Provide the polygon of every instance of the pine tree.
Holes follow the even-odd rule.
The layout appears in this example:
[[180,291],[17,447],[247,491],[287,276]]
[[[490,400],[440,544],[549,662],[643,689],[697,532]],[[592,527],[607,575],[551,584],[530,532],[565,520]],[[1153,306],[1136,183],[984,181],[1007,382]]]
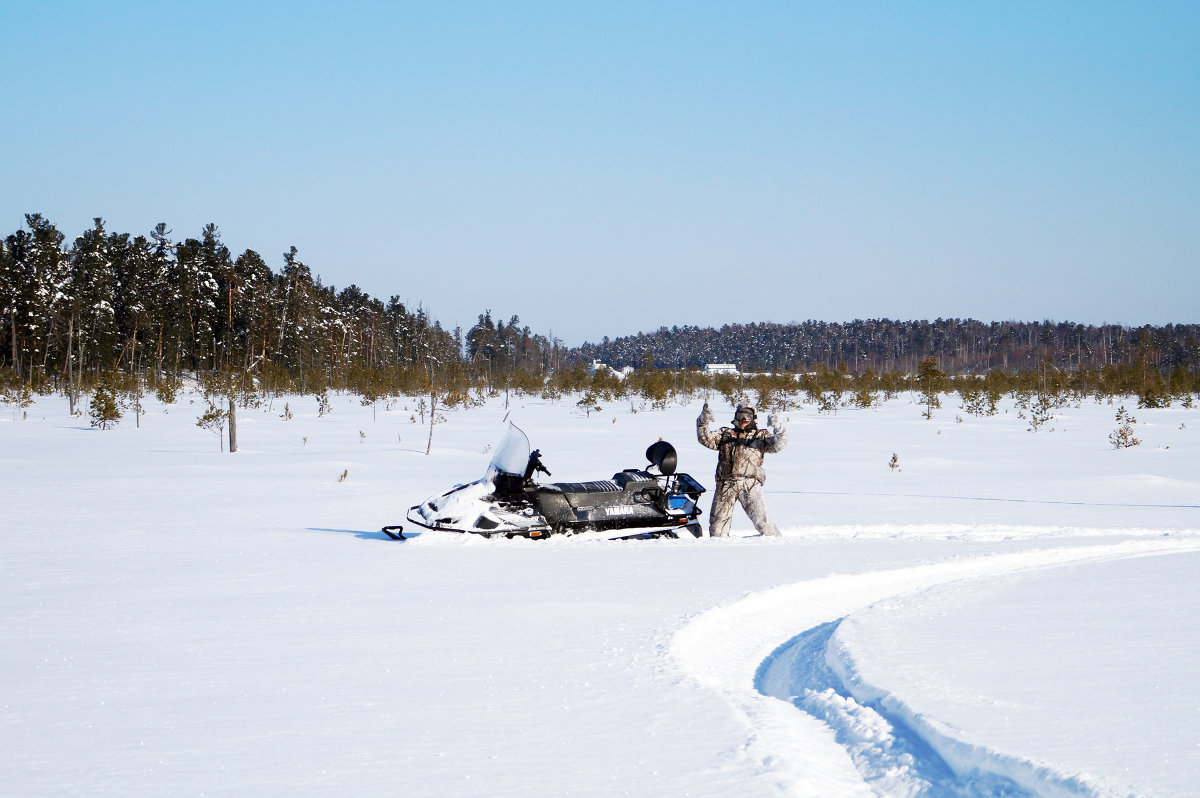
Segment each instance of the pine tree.
[[[14,368],[19,375],[36,386],[44,378],[53,357],[60,363],[69,356],[70,344],[69,328],[65,321],[69,314],[70,286],[70,271],[62,247],[64,236],[56,227],[39,214],[27,214],[25,218],[30,231],[28,235],[22,235],[12,250],[14,267],[23,278],[23,284],[18,292],[16,333],[18,337],[18,361]],[[57,330],[62,345],[55,347],[52,338]]]
[[0,389],[0,402],[14,405],[14,417],[17,410],[21,412],[22,418],[26,418],[26,412],[34,403],[34,397],[32,391],[27,383],[19,383],[6,389]]
[[145,236],[138,236],[130,240],[128,235],[110,237],[110,252],[114,252],[117,278],[116,307],[117,326],[121,340],[118,364],[127,363],[131,373],[141,373],[145,368],[147,356],[157,350],[157,330],[154,321],[164,303],[159,292],[165,276],[155,256],[154,248]]
[[179,274],[175,245],[170,238],[171,232],[164,223],[159,222],[150,234],[152,240],[149,270],[153,276],[151,282],[151,293],[155,301],[150,307],[147,323],[152,330],[153,356],[157,381],[166,370],[169,363],[172,375],[177,374],[182,356],[182,326],[183,300],[178,280]]
[[17,324],[18,326],[18,300],[20,288],[24,277],[14,259],[12,251],[16,242],[13,235],[0,242],[0,354],[11,353],[11,367],[16,374],[19,367]]
[[220,450],[224,453],[224,430],[227,418],[226,410],[218,404],[219,399],[210,394],[205,394],[206,407],[203,413],[197,417],[197,426],[216,433],[218,437]]
[[121,418],[120,407],[117,398],[117,390],[112,376],[109,372],[100,381],[94,391],[91,401],[89,412],[92,426],[105,430],[117,424]]
[[297,249],[293,245],[284,256],[285,263],[281,280],[282,295],[279,300],[280,319],[276,343],[281,365],[298,375],[303,388],[306,366],[311,369],[313,360],[310,334],[316,327],[315,285],[309,268],[297,258]]
[[590,412],[601,412],[602,408],[599,403],[594,393],[589,389],[577,403],[577,406],[584,410],[586,417],[590,417]]
[[919,365],[915,381],[920,397],[920,403],[926,408],[922,415],[928,419],[932,418],[933,410],[940,407],[939,395],[945,384],[947,374],[938,368],[937,358],[927,356]]
[[274,277],[269,267],[258,253],[248,249],[239,256],[234,264],[238,289],[234,302],[233,325],[235,336],[245,341],[240,355],[246,368],[267,356],[272,321],[275,315],[273,303]]
[[71,252],[72,284],[73,288],[71,309],[80,370],[86,369],[90,365],[96,370],[111,368],[115,362],[115,346],[117,339],[115,320],[115,275],[109,249],[109,242],[102,218],[96,217],[93,228],[77,238]]
[[1115,415],[1118,426],[1109,436],[1110,443],[1117,449],[1126,448],[1140,445],[1141,441],[1134,434],[1134,426],[1137,422],[1135,418],[1127,412],[1122,404]]
[[190,289],[189,304],[191,308],[191,332],[192,359],[196,368],[212,369],[221,367],[220,335],[222,327],[222,298],[218,275],[231,270],[229,250],[220,242],[220,231],[214,223],[205,225],[200,240],[188,239],[178,250],[182,270],[186,273]]

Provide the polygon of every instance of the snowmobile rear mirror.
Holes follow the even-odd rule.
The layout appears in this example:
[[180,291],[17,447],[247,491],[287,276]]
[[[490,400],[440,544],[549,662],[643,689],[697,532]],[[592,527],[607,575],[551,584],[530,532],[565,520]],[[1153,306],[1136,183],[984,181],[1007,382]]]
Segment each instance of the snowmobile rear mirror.
[[669,443],[665,441],[658,441],[650,446],[646,452],[646,456],[652,465],[658,467],[662,474],[669,476],[675,473],[677,466],[677,454],[675,448]]

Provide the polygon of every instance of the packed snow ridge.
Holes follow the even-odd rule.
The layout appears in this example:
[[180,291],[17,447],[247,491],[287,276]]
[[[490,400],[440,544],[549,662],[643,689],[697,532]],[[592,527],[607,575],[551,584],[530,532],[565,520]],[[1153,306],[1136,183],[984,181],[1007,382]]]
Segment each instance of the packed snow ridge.
[[901,700],[861,678],[852,652],[838,636],[839,625],[849,616],[880,601],[908,596],[942,585],[1081,563],[1200,551],[1200,540],[1166,539],[1024,552],[847,576],[836,575],[770,589],[702,613],[690,620],[675,636],[671,652],[697,681],[724,696],[749,728],[744,754],[772,776],[780,794],[800,796],[859,795],[914,796],[1105,796],[1118,794],[1086,774],[1061,772],[1052,765],[961,739],[953,728],[913,711]]

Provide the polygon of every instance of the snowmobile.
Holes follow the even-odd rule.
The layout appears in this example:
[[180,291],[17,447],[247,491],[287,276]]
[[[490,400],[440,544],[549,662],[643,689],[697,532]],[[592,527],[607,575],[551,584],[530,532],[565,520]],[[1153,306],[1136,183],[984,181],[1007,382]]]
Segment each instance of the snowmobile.
[[[669,442],[657,441],[646,450],[647,467],[626,469],[603,481],[543,483],[535,481],[536,474],[550,475],[539,450],[530,450],[529,439],[520,428],[508,421],[506,432],[483,478],[431,497],[409,509],[406,521],[425,530],[471,533],[486,536],[543,538],[556,534],[586,534],[609,539],[694,536],[701,537],[699,498],[706,489],[688,474],[676,473],[677,452]],[[403,526],[384,526],[382,531],[398,541],[404,539]]]

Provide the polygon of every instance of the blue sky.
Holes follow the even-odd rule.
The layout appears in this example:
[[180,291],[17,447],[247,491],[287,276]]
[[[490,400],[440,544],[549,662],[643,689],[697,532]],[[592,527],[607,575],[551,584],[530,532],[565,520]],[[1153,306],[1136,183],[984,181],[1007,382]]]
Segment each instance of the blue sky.
[[3,3],[0,233],[15,232],[28,212],[41,212],[72,239],[102,216],[111,230],[145,234],[161,220],[182,240],[215,221],[232,251],[255,249],[278,271],[289,245],[326,283],[423,304],[445,327],[470,326],[486,308],[574,344],[666,326],[819,319],[960,317],[1137,324],[1200,321],[1200,3],[927,3],[203,3]]

